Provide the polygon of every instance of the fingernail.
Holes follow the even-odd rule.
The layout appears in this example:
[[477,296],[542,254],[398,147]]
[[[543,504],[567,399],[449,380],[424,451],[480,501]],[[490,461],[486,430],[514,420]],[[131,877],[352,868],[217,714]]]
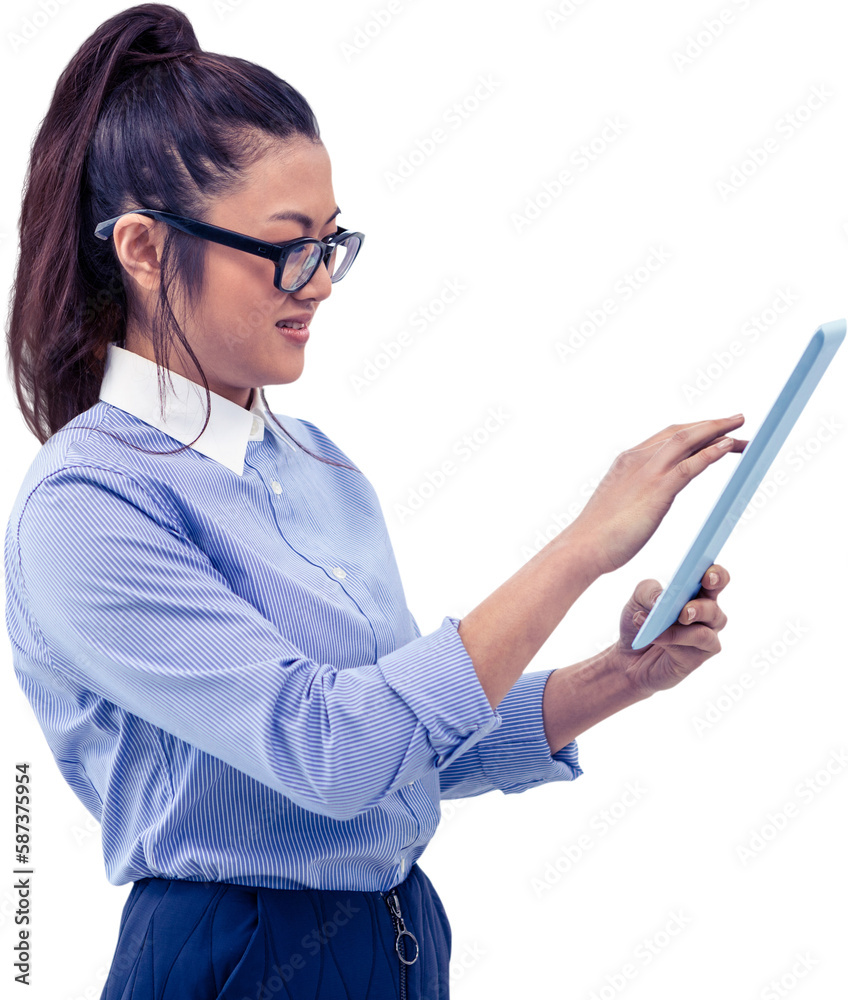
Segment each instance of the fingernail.
[[720,449],[725,449],[729,447],[732,443],[732,438],[726,438],[716,443],[716,447]]
[[712,571],[709,575],[709,582],[710,586],[715,586],[719,579],[718,574]]
[[646,616],[643,612],[639,612],[634,615],[634,624],[640,625],[645,621]]
[[690,606],[687,610],[687,620],[692,621],[695,616],[696,612],[694,608]]

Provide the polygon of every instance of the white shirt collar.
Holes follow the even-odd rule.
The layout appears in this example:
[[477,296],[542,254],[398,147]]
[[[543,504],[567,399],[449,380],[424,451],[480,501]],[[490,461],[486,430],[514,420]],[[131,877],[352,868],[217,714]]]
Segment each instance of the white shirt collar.
[[[157,365],[149,359],[110,342],[107,346],[105,369],[100,391],[100,399],[126,411],[184,444],[189,444],[199,433],[205,420],[206,398],[204,387],[172,371],[173,390],[165,375],[165,420],[161,418]],[[200,438],[190,446],[194,449],[242,476],[248,440],[263,440],[266,425],[292,448],[284,433],[277,428],[262,402],[258,390],[254,390],[254,402],[249,410],[210,390],[210,412],[208,425]]]

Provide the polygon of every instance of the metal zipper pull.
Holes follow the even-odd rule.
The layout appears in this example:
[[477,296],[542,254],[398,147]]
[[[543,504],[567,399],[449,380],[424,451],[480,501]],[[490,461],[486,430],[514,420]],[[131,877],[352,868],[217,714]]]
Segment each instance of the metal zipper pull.
[[[398,956],[401,962],[406,966],[414,964],[418,957],[419,953],[419,949],[417,940],[412,932],[408,931],[405,927],[401,912],[399,898],[395,890],[391,890],[385,897],[386,901],[391,913],[396,919],[398,924],[397,929],[397,935],[395,945]],[[401,940],[404,935],[410,937],[415,945],[415,956],[408,962],[404,956],[406,948],[405,942],[403,950],[404,954],[401,953]]]

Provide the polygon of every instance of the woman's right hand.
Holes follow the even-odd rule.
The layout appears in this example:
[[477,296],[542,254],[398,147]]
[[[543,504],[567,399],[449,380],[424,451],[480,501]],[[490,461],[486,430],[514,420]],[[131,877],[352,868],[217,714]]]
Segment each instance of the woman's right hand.
[[[592,539],[599,573],[607,573],[623,566],[638,552],[655,531],[679,491],[708,466],[730,452],[741,452],[749,442],[725,436],[744,422],[744,416],[672,425],[618,456],[574,522],[580,532]],[[721,441],[728,441],[730,446],[720,447]]]

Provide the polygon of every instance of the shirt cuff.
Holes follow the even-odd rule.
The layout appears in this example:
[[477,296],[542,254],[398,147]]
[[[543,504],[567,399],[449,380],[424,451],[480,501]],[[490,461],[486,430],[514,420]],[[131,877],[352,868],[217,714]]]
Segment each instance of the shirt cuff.
[[425,728],[430,743],[436,756],[435,769],[442,770],[501,725],[502,715],[493,710],[481,685],[472,661],[458,633],[459,619],[446,616],[438,629],[415,643],[414,655],[409,644],[379,658],[378,662],[386,682],[403,700]]
[[571,742],[552,755],[545,733],[542,708],[544,691],[549,676],[555,671],[553,669],[523,673],[498,706],[498,710],[504,720],[497,732],[479,744],[476,751],[483,777],[506,794],[520,793],[532,786],[548,782],[576,780],[583,772],[578,762],[578,749],[576,741]]

